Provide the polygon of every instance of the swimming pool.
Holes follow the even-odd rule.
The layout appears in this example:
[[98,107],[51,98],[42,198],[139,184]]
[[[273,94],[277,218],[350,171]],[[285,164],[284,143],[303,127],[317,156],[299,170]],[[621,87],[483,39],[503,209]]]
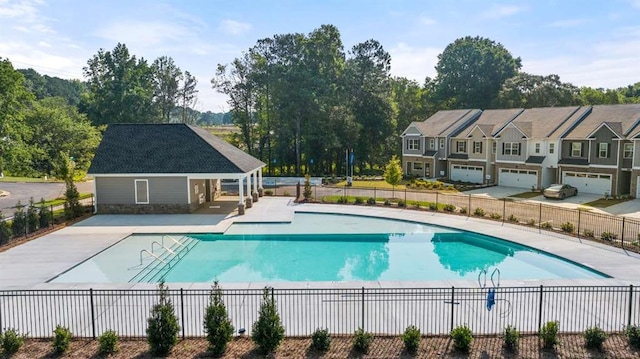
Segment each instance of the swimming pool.
[[101,252],[55,278],[50,282],[157,282],[163,278],[168,282],[210,282],[217,280],[224,283],[242,282],[392,281],[471,280],[488,277],[495,271],[504,279],[602,278],[607,276],[591,269],[525,246],[474,233],[441,227],[410,222],[348,215],[296,213],[292,222],[275,223],[233,224],[224,234],[158,235],[132,235]]

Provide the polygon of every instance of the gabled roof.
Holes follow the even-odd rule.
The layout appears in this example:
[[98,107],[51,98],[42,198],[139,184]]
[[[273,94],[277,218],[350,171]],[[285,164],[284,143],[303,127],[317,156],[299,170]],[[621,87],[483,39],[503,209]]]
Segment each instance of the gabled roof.
[[212,173],[246,173],[258,169],[266,164],[201,128],[184,124],[111,124],[106,130],[88,172],[92,174],[151,174]]
[[549,139],[557,139],[562,138],[580,123],[592,110],[592,106],[583,106],[578,109],[570,118],[559,126],[553,133],[548,136]]
[[509,124],[514,126],[520,130],[526,137],[532,139],[547,138],[552,134],[568,120],[573,116],[575,112],[579,110],[580,106],[573,106],[569,107],[559,107],[537,108],[526,109]]
[[633,137],[639,133],[638,124],[640,120],[640,104],[624,104],[622,105],[597,105],[592,107],[591,113],[587,116],[572,130],[564,137],[567,139],[586,139],[605,122],[617,136],[621,138]]
[[474,123],[474,124],[468,131],[464,131],[462,135],[456,137],[468,137],[477,128],[487,137],[491,137],[520,114],[524,109],[493,109],[491,110],[484,110],[478,119]]
[[461,130],[466,125],[480,114],[482,110],[472,109],[474,110],[465,109],[463,110],[442,110],[421,122],[413,122],[410,126],[412,125],[418,128],[421,133],[426,137],[446,137]]

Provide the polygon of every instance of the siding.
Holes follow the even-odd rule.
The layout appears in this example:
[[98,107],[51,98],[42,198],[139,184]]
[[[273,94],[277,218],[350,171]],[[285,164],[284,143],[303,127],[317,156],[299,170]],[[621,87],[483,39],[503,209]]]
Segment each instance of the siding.
[[[527,157],[527,143],[526,139],[523,139],[523,134],[518,130],[512,127],[507,128],[502,132],[498,141],[496,155],[498,161],[515,161],[524,162]],[[520,143],[520,155],[516,156],[504,155],[503,152],[504,143]]]
[[[484,160],[488,157],[486,155],[487,151],[491,151],[491,147],[486,146],[491,144],[484,138],[482,132],[476,128],[472,133],[468,146],[469,146],[468,151],[469,157],[469,161],[474,159],[479,160]],[[474,142],[482,142],[482,153],[474,153],[473,150],[474,146]]]
[[[593,146],[590,150],[590,163],[600,165],[617,165],[617,161],[619,141],[611,139],[616,136],[607,128],[603,126],[594,134],[594,138],[591,142]],[[599,158],[599,143],[607,143],[609,148],[608,156],[605,158]]]
[[126,205],[130,205],[135,204],[134,179],[147,179],[149,187],[149,204],[187,204],[186,177],[108,177],[98,176],[95,178],[96,194],[96,199],[99,204],[106,204],[115,205],[119,204]]
[[[589,147],[589,141],[585,140],[563,140],[562,143],[561,154],[561,158],[566,159],[588,159]],[[572,143],[577,142],[582,143],[583,149],[581,157],[572,157],[571,152]]]
[[634,145],[633,163],[633,167],[640,167],[640,141],[636,140],[633,141]]

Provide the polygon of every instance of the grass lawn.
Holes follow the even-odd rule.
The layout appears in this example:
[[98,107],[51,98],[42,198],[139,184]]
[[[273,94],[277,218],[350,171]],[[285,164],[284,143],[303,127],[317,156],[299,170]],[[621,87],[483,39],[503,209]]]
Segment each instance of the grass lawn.
[[521,192],[523,193],[515,194],[508,197],[512,197],[517,198],[522,198],[526,199],[536,197],[542,195],[542,193],[537,191],[533,192],[530,191],[526,192]]
[[[389,189],[393,189],[393,186],[389,184],[385,181],[376,180],[368,181],[363,181],[355,180],[351,182],[353,187],[362,188],[374,188]],[[403,190],[407,187],[404,186],[409,182],[407,181],[402,181],[401,184],[395,187],[396,190]],[[342,181],[335,184],[335,186],[342,187],[346,185],[346,181]]]
[[[61,197],[52,200],[48,200],[44,202],[45,207],[46,206],[52,206],[50,205],[56,206],[64,204],[65,200],[65,199]],[[86,199],[91,197],[91,193],[81,193],[79,194],[80,200]]]
[[602,198],[591,202],[585,203],[582,205],[589,206],[599,208],[604,208],[621,203],[631,200],[630,198],[624,199],[606,199]]
[[43,178],[20,177],[14,177],[6,176],[1,178],[0,177],[0,182],[19,182],[40,183],[53,183],[62,182],[64,181],[49,178],[46,180]]

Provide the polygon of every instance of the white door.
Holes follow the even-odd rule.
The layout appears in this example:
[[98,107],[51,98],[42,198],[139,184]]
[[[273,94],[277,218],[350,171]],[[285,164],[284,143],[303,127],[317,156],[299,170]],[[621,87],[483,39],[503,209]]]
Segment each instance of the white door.
[[612,176],[609,174],[587,173],[563,171],[562,175],[563,183],[571,185],[577,188],[579,193],[586,193],[604,195],[605,192],[611,194],[612,180]]
[[511,169],[500,169],[498,176],[498,182],[499,186],[522,188],[529,189],[533,188],[537,188],[538,171],[527,170]]
[[450,179],[453,181],[460,181],[465,182],[482,184],[484,176],[482,167],[471,166],[459,165],[452,165]]

